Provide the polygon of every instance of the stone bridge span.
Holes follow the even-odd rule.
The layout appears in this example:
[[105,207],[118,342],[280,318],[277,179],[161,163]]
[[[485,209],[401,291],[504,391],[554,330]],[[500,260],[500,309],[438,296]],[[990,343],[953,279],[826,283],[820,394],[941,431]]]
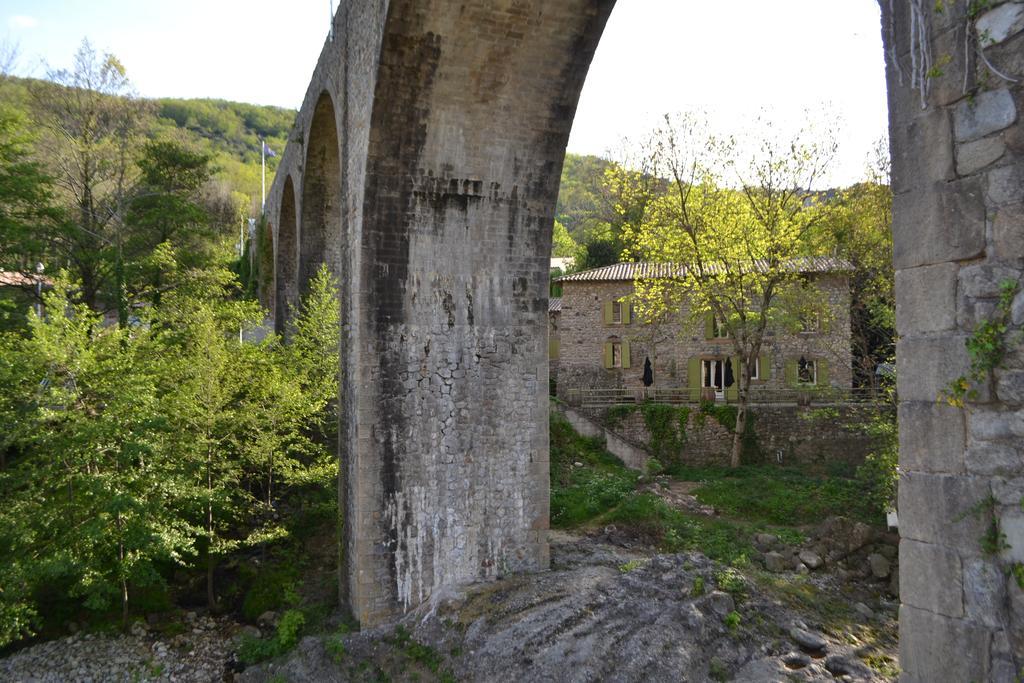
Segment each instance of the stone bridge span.
[[[382,622],[455,584],[548,566],[547,283],[552,221],[564,151],[586,72],[615,0],[342,0],[271,189],[266,209],[274,244],[275,276],[269,300],[279,330],[286,331],[289,312],[321,263],[327,263],[341,282],[342,354],[341,497],[345,519],[341,596],[364,625]],[[1024,359],[1014,354],[983,399],[962,410],[937,405],[938,391],[966,368],[965,333],[992,308],[994,282],[1021,276],[1024,251],[1022,97],[1018,84],[979,76],[984,67],[962,46],[973,26],[961,2],[939,14],[917,0],[882,1],[890,94],[901,384],[902,661],[906,681],[1005,680],[1024,652],[1024,597],[1007,572],[1024,558],[1024,429],[1020,409]],[[1024,72],[1021,3],[995,3],[997,40],[987,53]],[[991,511],[1011,549],[985,556],[978,543],[988,522],[963,513],[991,496]],[[952,60],[928,84],[924,105],[910,72],[923,48]],[[960,87],[966,71],[970,97]]]

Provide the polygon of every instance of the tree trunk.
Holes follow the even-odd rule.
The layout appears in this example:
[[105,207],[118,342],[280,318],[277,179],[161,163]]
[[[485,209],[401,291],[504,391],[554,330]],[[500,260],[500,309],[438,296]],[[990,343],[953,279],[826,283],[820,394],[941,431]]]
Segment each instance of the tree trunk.
[[214,589],[214,576],[216,565],[216,559],[212,553],[208,551],[207,556],[206,584],[208,608],[212,611],[216,609],[216,599]]
[[734,430],[732,449],[730,459],[730,468],[736,468],[740,467],[743,438],[746,426],[746,417],[750,383],[750,370],[749,363],[742,360],[739,375],[739,385],[736,422]]
[[206,576],[208,606],[210,610],[214,610],[216,606],[216,599],[214,591],[214,575],[216,560],[212,548],[214,544],[214,524],[212,498],[213,485],[212,484],[212,451],[208,446],[207,453],[207,492],[208,496],[207,509],[207,527],[208,537],[207,560],[207,578]]

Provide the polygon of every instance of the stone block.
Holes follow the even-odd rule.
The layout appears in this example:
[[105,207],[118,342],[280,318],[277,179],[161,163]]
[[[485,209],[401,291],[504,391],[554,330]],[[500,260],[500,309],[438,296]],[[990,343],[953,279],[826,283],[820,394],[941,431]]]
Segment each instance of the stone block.
[[997,370],[995,374],[996,376],[996,394],[999,400],[1007,404],[1020,406],[1019,405],[1024,404],[1024,371],[1020,370]]
[[940,108],[930,108],[922,112],[918,104],[907,105],[907,115],[899,119],[900,123],[893,122],[891,128],[892,187],[897,196],[915,188],[927,187],[940,182],[947,182],[955,178],[954,149],[952,137],[952,127],[948,112]]
[[965,613],[969,619],[992,629],[999,629],[1005,621],[1006,602],[1004,574],[991,558],[976,558],[963,561],[963,601]]
[[956,474],[964,472],[965,424],[965,413],[958,408],[933,401],[921,402],[904,402],[899,405],[900,467],[903,471]]
[[1024,165],[1010,165],[993,169],[987,173],[988,186],[987,191],[987,196],[992,205],[997,206],[1020,203],[1024,195]]
[[981,255],[985,250],[986,208],[979,176],[918,188],[905,194],[895,196],[893,217],[894,263],[897,270],[918,266],[972,258]]
[[1000,260],[1017,259],[1024,258],[1024,204],[1017,204],[1001,207],[995,215],[992,222],[992,256]]
[[1024,512],[1021,508],[1021,501],[1017,499],[1014,505],[1003,508],[999,514],[1000,531],[1005,535],[1006,547],[1001,554],[1004,560],[1013,563],[1024,563]]
[[900,607],[899,624],[901,683],[923,683],[985,681],[989,680],[991,635],[987,629],[964,620],[939,615],[905,604]]
[[1007,128],[1015,122],[1017,117],[1016,106],[1009,89],[996,90],[981,92],[972,99],[964,99],[954,109],[954,131],[957,142],[966,142],[978,139]]
[[964,458],[967,471],[972,474],[986,476],[1018,476],[1024,473],[1024,457],[1014,445],[986,442],[973,443],[967,448]]
[[978,556],[981,552],[980,541],[987,529],[987,522],[983,515],[972,512],[975,507],[990,496],[991,492],[986,478],[977,477],[903,472],[900,477],[899,496],[900,533],[902,538],[943,545],[958,549],[962,555]]
[[959,279],[960,293],[965,296],[975,298],[999,298],[1002,282],[1009,280],[1015,281],[1022,276],[1021,269],[1002,265],[979,264],[963,267],[959,272]]
[[974,141],[958,144],[956,154],[956,166],[957,174],[961,176],[969,175],[985,168],[1000,159],[1006,151],[1006,145],[1000,136],[991,136]]
[[967,373],[969,368],[969,363],[963,334],[939,337],[904,337],[897,343],[897,376],[898,390],[901,400],[908,401],[928,402],[938,400],[953,379]]
[[956,263],[943,263],[932,266],[926,266],[901,270],[896,273],[896,314],[901,323],[902,334],[916,334],[951,330],[957,327],[956,310],[957,276],[959,268]]
[[905,538],[900,541],[900,597],[903,603],[938,614],[953,617],[964,616],[963,588],[963,577],[960,557],[956,551],[939,545],[923,543]]
[[1024,29],[1024,3],[1014,2],[1009,2],[981,14],[976,20],[974,25],[979,43],[982,47],[1000,43],[1018,33]]
[[1024,418],[1017,411],[1003,411],[990,407],[974,405],[969,407],[967,420],[970,443],[976,442],[1011,441],[1024,432]]

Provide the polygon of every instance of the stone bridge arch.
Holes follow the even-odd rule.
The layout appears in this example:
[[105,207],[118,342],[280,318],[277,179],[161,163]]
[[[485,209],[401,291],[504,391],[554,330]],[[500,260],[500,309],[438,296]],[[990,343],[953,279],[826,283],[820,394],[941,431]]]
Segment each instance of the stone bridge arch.
[[[346,523],[341,593],[364,625],[388,620],[448,585],[547,567],[548,470],[546,300],[552,218],[564,152],[583,81],[614,0],[492,0],[486,3],[455,3],[444,0],[348,0],[341,3],[271,191],[268,212],[286,207],[288,177],[303,178],[322,93],[329,92],[336,114],[340,170],[334,183],[340,214],[336,237],[325,235],[325,256],[336,246],[343,307],[341,492]],[[1024,561],[1024,517],[1017,500],[1024,494],[1018,380],[1024,359],[1014,356],[985,402],[957,411],[934,403],[941,386],[966,369],[965,334],[992,306],[995,281],[1022,273],[1024,221],[1018,85],[989,80],[982,87],[975,59],[954,48],[972,28],[963,3],[946,3],[942,14],[919,2],[882,2],[889,82],[901,390],[902,662],[906,680],[999,680],[1021,663],[1024,598],[1005,572],[1011,561]],[[986,558],[977,543],[985,525],[964,512],[991,494],[994,514],[1014,550]],[[1016,65],[1024,48],[1012,20],[1017,3],[1005,3],[985,35],[997,37],[996,56]],[[924,47],[951,58],[942,75],[911,79]],[[965,70],[972,90],[962,91]]]
[[302,172],[299,235],[298,272],[298,294],[300,298],[308,291],[309,283],[321,265],[326,263],[333,273],[338,274],[342,244],[341,223],[341,194],[342,188],[338,125],[333,98],[329,91],[324,90],[317,100],[308,129],[305,160]]
[[[279,191],[279,209],[276,213],[277,236],[273,241],[275,270],[274,275],[274,302],[273,311],[276,331],[279,335],[284,333],[290,310],[297,300],[297,268],[298,264],[297,243],[297,212],[293,182],[289,176],[283,176]],[[279,186],[275,179],[275,187]]]

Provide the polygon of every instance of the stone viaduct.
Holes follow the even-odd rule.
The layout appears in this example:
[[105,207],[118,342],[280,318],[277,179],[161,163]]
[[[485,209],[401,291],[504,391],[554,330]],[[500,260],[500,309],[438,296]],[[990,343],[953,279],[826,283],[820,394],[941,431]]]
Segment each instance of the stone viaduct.
[[[345,515],[341,596],[364,625],[382,622],[430,598],[443,587],[548,566],[547,280],[552,221],[564,153],[581,87],[615,0],[342,0],[266,203],[276,262],[270,302],[278,329],[286,331],[288,312],[324,261],[341,281],[342,349],[341,501]],[[1024,352],[1017,345],[974,401],[961,410],[935,401],[944,386],[969,368],[965,340],[979,321],[994,315],[1000,281],[1021,279],[1024,264],[1024,131],[1018,115],[1024,105],[1024,2],[990,2],[980,16],[968,16],[967,1],[881,0],[889,93],[898,307],[901,452],[901,664],[905,681],[1010,681],[1024,665],[1024,594],[1012,571],[1024,561]],[[1016,296],[1011,325],[1024,324],[1024,296]],[[981,540],[993,533],[1004,541],[986,550]]]

